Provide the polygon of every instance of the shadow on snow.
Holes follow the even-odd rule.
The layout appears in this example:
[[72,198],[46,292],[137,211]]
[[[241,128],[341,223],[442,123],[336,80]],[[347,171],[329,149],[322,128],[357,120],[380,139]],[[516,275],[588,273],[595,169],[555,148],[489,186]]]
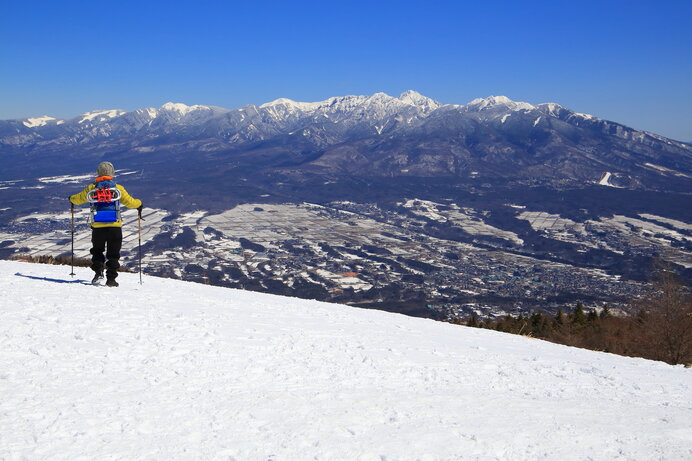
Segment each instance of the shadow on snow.
[[27,275],[18,272],[14,275],[35,280],[46,281],[57,283],[74,284],[80,284],[92,286],[90,285],[92,284],[85,280],[66,280],[50,278],[46,277],[42,277]]

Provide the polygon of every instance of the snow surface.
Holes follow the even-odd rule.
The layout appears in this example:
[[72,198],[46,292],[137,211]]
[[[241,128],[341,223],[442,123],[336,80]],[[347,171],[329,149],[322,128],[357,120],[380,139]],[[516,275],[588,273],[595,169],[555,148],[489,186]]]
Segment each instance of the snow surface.
[[660,363],[571,348],[528,338],[375,311],[150,277],[140,287],[136,274],[121,274],[119,289],[86,285],[90,270],[78,267],[73,281],[67,267],[0,261],[0,459],[63,460],[93,459],[228,460],[675,460],[692,459],[692,370]]

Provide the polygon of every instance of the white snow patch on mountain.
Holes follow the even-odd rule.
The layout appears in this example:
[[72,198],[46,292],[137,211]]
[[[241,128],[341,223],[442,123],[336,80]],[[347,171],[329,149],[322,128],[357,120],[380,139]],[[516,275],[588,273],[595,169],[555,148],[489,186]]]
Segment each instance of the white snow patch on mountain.
[[33,128],[46,125],[50,121],[56,120],[56,118],[48,116],[41,116],[39,117],[31,118],[27,118],[23,123],[26,127]]
[[80,183],[94,178],[94,174],[89,174],[85,175],[66,175],[58,176],[44,177],[38,178],[38,181],[45,183],[56,183],[69,184]]
[[646,219],[662,222],[673,226],[679,229],[686,231],[692,231],[692,225],[678,220],[663,217],[651,214],[641,213],[638,215]]
[[190,106],[180,103],[167,102],[161,106],[161,110],[176,112],[182,115],[186,115],[194,111],[199,110],[210,109],[210,106],[198,105],[194,105]]
[[589,114],[581,113],[574,112],[574,115],[578,116],[585,119],[592,119],[596,120],[598,118],[594,116]]
[[688,177],[688,178],[692,177],[692,176],[676,170],[664,167],[663,166],[650,163],[647,162],[642,165],[643,166],[647,168],[656,170],[665,173],[672,174],[676,176]]
[[598,183],[600,185],[618,188],[620,188],[620,186],[615,185],[610,182],[611,176],[612,178],[612,173],[610,172],[605,172],[602,176]]
[[561,109],[565,108],[559,104],[555,103],[544,103],[539,105],[542,106],[546,108],[551,115],[556,115]]
[[0,339],[0,459],[191,459],[288,460],[307,459],[468,460],[689,459],[692,454],[692,370],[649,361],[566,347],[528,338],[371,310],[149,277],[139,286],[137,275],[122,273],[118,289],[90,286],[91,270],[77,267],[75,279],[68,277],[69,267],[0,261]]
[[535,109],[535,106],[525,102],[516,102],[505,96],[491,96],[486,98],[478,98],[473,100],[465,106],[467,109],[481,110],[498,107],[505,107],[511,110],[530,110]]
[[126,113],[125,111],[114,109],[116,110],[105,110],[93,111],[83,114],[78,122],[80,124],[85,122],[94,120],[97,121],[102,121],[117,117]]
[[158,110],[157,110],[154,108],[147,108],[142,110],[144,113],[145,111],[149,118],[153,119],[157,117],[158,115]]
[[299,102],[286,98],[280,98],[273,101],[263,104],[258,107],[263,108],[271,108],[277,106],[284,106],[290,108],[296,109],[307,112],[316,110],[320,107],[323,107],[329,104],[330,100],[327,100],[319,102]]

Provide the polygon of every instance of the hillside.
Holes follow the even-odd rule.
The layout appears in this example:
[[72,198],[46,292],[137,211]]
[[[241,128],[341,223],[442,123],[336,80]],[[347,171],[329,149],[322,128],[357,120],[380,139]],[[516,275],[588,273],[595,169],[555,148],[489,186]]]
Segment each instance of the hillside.
[[689,459],[692,455],[692,384],[689,370],[660,363],[575,349],[526,338],[388,313],[150,277],[140,287],[136,274],[122,274],[120,289],[88,286],[89,270],[77,267],[77,278],[70,280],[68,267],[0,261],[0,459],[65,460],[85,459],[326,460],[624,460]]

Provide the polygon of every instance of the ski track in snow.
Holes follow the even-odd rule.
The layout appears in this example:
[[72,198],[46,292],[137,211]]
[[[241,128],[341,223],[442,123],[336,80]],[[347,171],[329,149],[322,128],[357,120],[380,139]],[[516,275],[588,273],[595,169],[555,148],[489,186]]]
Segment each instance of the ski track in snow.
[[91,278],[90,270],[78,267],[74,283],[67,267],[0,261],[0,460],[388,460],[692,460],[692,370],[656,362],[570,348],[532,339],[370,310],[148,277],[140,287],[137,274],[120,274],[121,288],[94,287],[81,283]]

